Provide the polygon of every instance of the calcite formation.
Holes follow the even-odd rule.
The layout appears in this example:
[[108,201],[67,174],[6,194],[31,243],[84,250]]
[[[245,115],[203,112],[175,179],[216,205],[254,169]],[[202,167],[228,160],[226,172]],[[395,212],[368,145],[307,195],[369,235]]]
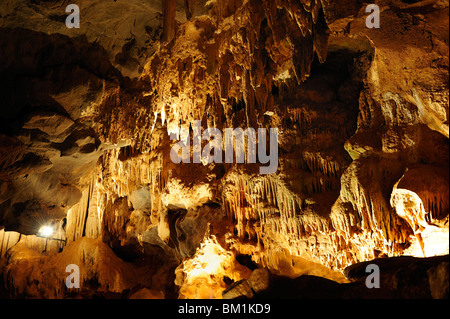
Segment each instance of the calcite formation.
[[[448,298],[448,259],[449,209],[449,105],[448,0],[411,1],[385,0],[373,1],[380,8],[381,28],[367,28],[365,5],[355,0],[184,0],[76,1],[80,9],[80,28],[66,28],[66,1],[5,1],[0,7],[0,246],[0,296],[44,298],[108,297],[145,298],[248,298],[280,295],[303,297],[316,285],[315,297],[350,298],[405,297]],[[181,132],[193,132],[199,122],[202,129],[277,129],[278,171],[261,175],[259,162],[174,163],[170,153]],[[387,289],[366,291],[360,268],[370,262],[387,265],[382,280]],[[65,287],[66,265],[77,264],[81,270],[81,288],[75,291]],[[39,228],[48,225],[55,232],[48,238],[39,237]],[[410,279],[416,269],[420,267],[420,281]],[[205,138],[198,142],[202,149],[209,142]]]

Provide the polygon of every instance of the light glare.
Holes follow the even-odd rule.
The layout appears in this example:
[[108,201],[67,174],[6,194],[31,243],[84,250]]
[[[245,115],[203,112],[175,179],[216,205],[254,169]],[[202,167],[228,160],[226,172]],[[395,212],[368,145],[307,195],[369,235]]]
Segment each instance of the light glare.
[[49,226],[42,226],[39,231],[39,234],[44,237],[50,237],[53,233],[53,228]]

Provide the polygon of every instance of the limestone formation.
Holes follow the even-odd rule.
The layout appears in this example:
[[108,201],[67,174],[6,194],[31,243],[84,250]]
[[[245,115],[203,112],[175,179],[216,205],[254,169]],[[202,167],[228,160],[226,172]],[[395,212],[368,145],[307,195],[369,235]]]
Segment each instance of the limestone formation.
[[[107,1],[79,0],[80,28],[65,27],[67,1],[2,0],[0,14],[0,296],[32,298],[267,298],[448,298],[448,267],[449,209],[449,85],[448,0],[417,1],[376,0],[381,16],[381,28],[367,28],[366,4],[355,0],[127,0]],[[202,132],[211,127],[222,133],[226,128],[277,130],[277,172],[261,175],[264,156],[245,154],[242,161],[209,163],[205,160],[174,163],[171,153],[175,144],[199,128]],[[386,289],[366,289],[363,267],[373,261],[386,270],[381,279]],[[81,288],[72,291],[64,283],[70,263],[81,267]],[[189,140],[189,158],[213,142],[212,136],[202,134],[197,142]],[[233,144],[235,156],[251,142]],[[45,225],[54,232],[46,237],[38,232]],[[258,134],[254,142],[264,146],[264,137]]]

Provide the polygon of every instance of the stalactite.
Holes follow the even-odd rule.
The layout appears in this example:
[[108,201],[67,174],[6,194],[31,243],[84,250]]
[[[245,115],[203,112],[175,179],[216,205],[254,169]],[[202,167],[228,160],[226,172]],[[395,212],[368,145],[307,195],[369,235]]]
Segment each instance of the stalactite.
[[[252,233],[256,230],[247,228],[254,224],[249,222],[253,218],[257,218],[260,227],[256,233],[257,242],[261,241],[270,253],[271,241],[276,238],[270,238],[260,235],[268,231],[275,236],[279,236],[286,239],[286,248],[292,253],[296,255],[301,255],[305,252],[298,248],[302,246],[301,242],[306,241],[306,243],[308,238],[317,236],[316,234],[328,233],[332,227],[330,222],[331,221],[310,213],[305,208],[302,199],[294,195],[280,185],[280,181],[273,177],[257,178],[251,178],[235,176],[224,186],[223,199],[225,209],[227,213],[234,216],[238,236],[245,237],[245,233],[252,239]],[[249,197],[248,202],[241,199]],[[306,249],[313,249],[307,244]]]

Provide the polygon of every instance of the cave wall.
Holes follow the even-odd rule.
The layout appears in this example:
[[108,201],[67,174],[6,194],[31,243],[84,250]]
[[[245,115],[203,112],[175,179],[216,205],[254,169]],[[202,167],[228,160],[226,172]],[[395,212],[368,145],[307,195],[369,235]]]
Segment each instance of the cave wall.
[[[353,264],[385,256],[448,254],[448,1],[424,1],[411,4],[403,1],[375,1],[381,7],[382,29],[366,28],[364,6],[358,1],[275,1],[187,1],[173,1],[171,9],[156,1],[117,1],[111,4],[87,0],[79,2],[82,18],[81,29],[65,28],[64,1],[46,2],[7,1],[0,9],[0,57],[1,126],[0,137],[0,236],[2,263],[7,282],[24,294],[23,282],[12,280],[18,254],[22,249],[43,252],[44,265],[51,265],[50,257],[60,260],[60,267],[74,254],[100,246],[107,258],[94,254],[94,260],[122,260],[125,266],[116,271],[124,281],[108,291],[120,292],[137,284],[126,273],[141,260],[157,261],[165,277],[158,285],[176,284],[182,297],[221,296],[224,276],[235,282],[250,276],[235,257],[251,256],[252,262],[283,274],[313,273],[338,280],[335,272]],[[173,164],[169,152],[174,143],[169,136],[181,127],[188,129],[199,119],[203,128],[278,128],[278,172],[266,176],[258,173],[259,164]],[[34,236],[41,225],[50,222],[56,224],[67,244],[65,248]],[[112,275],[86,262],[85,282],[96,277],[97,285],[110,287]],[[205,276],[189,276],[208,253],[222,261]],[[187,287],[206,282],[210,288],[197,295]],[[154,288],[150,295],[167,296],[175,291]],[[168,9],[174,10],[176,21],[165,22]],[[61,296],[66,291],[53,289],[50,296]],[[34,276],[36,269],[29,265],[27,276]],[[146,287],[157,286],[150,279]],[[31,288],[27,293],[40,295]]]

